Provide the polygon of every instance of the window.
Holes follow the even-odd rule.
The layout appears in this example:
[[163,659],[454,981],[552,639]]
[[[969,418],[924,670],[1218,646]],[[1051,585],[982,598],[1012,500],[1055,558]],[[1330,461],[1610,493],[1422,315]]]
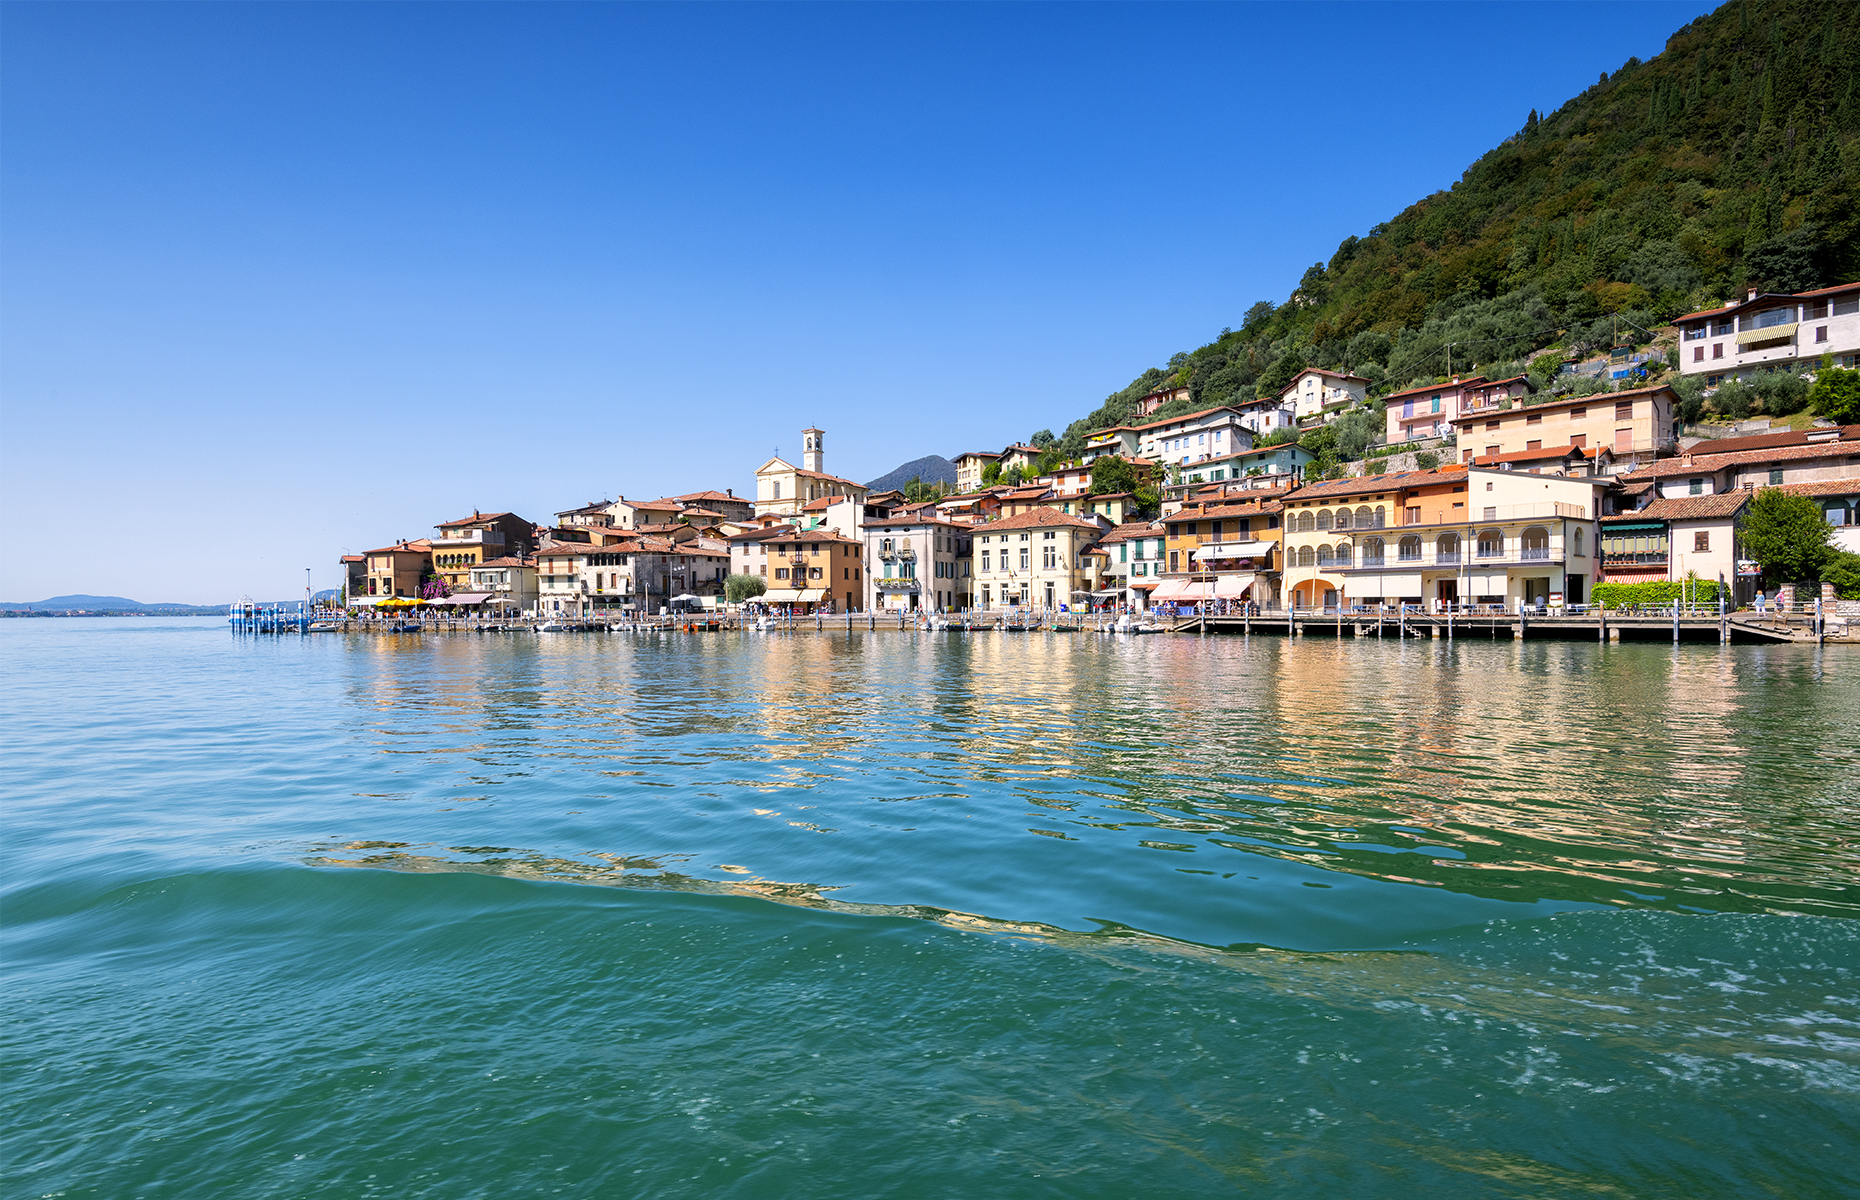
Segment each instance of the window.
[[1043,548],[1043,556],[1042,563],[1043,569],[1051,570],[1057,566],[1056,546],[1047,546]]
[[1575,448],[1582,448],[1586,447],[1586,434],[1573,434],[1570,438],[1570,445]]
[[1320,531],[1329,531],[1333,526],[1333,518],[1330,510],[1320,510],[1317,515],[1316,520],[1316,529]]
[[1405,523],[1410,524],[1416,524],[1420,523],[1421,509],[1417,506],[1413,506],[1406,509]]
[[1541,438],[1527,441],[1526,450],[1542,450],[1542,443]]
[[787,579],[789,576],[789,569],[784,567],[776,569],[775,576],[778,579]]
[[1500,421],[1495,420],[1486,422],[1485,429],[1488,431],[1497,431],[1501,425]]
[[1782,468],[1774,467],[1769,470],[1769,483],[1772,485],[1782,485],[1784,472]]
[[1852,315],[1860,311],[1860,296],[1850,296],[1832,301],[1831,310],[1833,315]]
[[1703,322],[1696,325],[1690,326],[1685,329],[1685,339],[1689,341],[1703,339],[1706,335],[1706,326]]
[[1697,496],[1704,494],[1704,480],[1701,478],[1691,478],[1688,482],[1688,495]]
[[1495,455],[1501,452],[1501,446],[1497,444],[1490,444],[1485,447],[1484,453],[1488,455]]
[[1698,346],[1693,348],[1693,354],[1692,361],[1696,362],[1700,362],[1704,361],[1704,346]]
[[1633,410],[1633,402],[1618,402],[1615,406],[1615,421],[1632,420]]
[[773,499],[777,500],[781,499],[781,482],[776,480],[773,484]]
[[1814,341],[1817,343],[1823,343],[1827,342],[1827,330],[1826,326],[1820,326],[1816,328]]
[[1578,526],[1573,532],[1573,548],[1575,556],[1580,557],[1584,555],[1584,532],[1582,528]]
[[1526,425],[1541,425],[1542,421],[1542,414],[1535,414],[1527,416],[1526,421]]
[[1789,324],[1795,320],[1796,310],[1792,307],[1770,309],[1756,315],[1754,320],[1746,316],[1742,322],[1745,329],[1763,329]]
[[1492,558],[1501,556],[1503,552],[1503,536],[1500,530],[1486,530],[1479,534],[1477,545],[1477,555],[1482,558]]
[[1301,567],[1311,567],[1316,565],[1316,558],[1314,549],[1309,546],[1304,546],[1297,549],[1297,565]]
[[1418,537],[1409,536],[1401,539],[1398,545],[1398,561],[1419,561],[1421,557],[1421,543]]
[[1029,569],[1030,563],[1030,549],[1022,547],[1019,553],[1019,565],[1021,570],[1025,570]]
[[1722,359],[1724,355],[1724,343],[1714,343],[1712,347],[1712,360]]
[[1362,565],[1366,567],[1383,565],[1385,544],[1381,538],[1369,538],[1364,543],[1362,561]]
[[1586,406],[1573,408],[1569,411],[1569,419],[1573,420],[1586,419],[1587,415],[1587,411]]
[[1694,552],[1707,552],[1710,548],[1710,536],[1709,531],[1696,531],[1694,537]]
[[1171,550],[1169,553],[1169,571],[1172,573],[1179,571],[1179,551]]

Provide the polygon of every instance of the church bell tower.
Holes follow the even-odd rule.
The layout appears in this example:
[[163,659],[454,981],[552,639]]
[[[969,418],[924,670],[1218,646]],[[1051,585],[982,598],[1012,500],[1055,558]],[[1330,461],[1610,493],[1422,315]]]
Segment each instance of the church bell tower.
[[823,445],[824,431],[810,427],[802,431],[804,450],[802,466],[804,470],[823,473]]

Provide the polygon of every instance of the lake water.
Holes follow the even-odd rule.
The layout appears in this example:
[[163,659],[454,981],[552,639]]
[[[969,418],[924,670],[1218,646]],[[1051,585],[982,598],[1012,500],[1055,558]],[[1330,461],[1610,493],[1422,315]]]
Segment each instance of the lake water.
[[1852,1196],[1860,1193],[1860,655],[1841,648],[870,633],[234,638],[214,620],[0,621],[6,757],[4,1194],[21,1197],[516,1197]]

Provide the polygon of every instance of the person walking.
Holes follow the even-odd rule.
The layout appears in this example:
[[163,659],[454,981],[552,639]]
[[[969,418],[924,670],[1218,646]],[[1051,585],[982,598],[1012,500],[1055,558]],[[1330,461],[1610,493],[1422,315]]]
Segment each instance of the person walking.
[[1760,588],[1755,595],[1755,606],[1758,613],[1763,614],[1766,610],[1766,601],[1765,594]]

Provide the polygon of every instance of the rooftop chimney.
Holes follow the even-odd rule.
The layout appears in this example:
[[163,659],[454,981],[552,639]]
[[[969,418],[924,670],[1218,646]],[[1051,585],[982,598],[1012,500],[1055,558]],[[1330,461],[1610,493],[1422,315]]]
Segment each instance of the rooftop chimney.
[[1753,287],[1748,290],[1748,300],[1755,300],[1758,295],[1758,288]]

